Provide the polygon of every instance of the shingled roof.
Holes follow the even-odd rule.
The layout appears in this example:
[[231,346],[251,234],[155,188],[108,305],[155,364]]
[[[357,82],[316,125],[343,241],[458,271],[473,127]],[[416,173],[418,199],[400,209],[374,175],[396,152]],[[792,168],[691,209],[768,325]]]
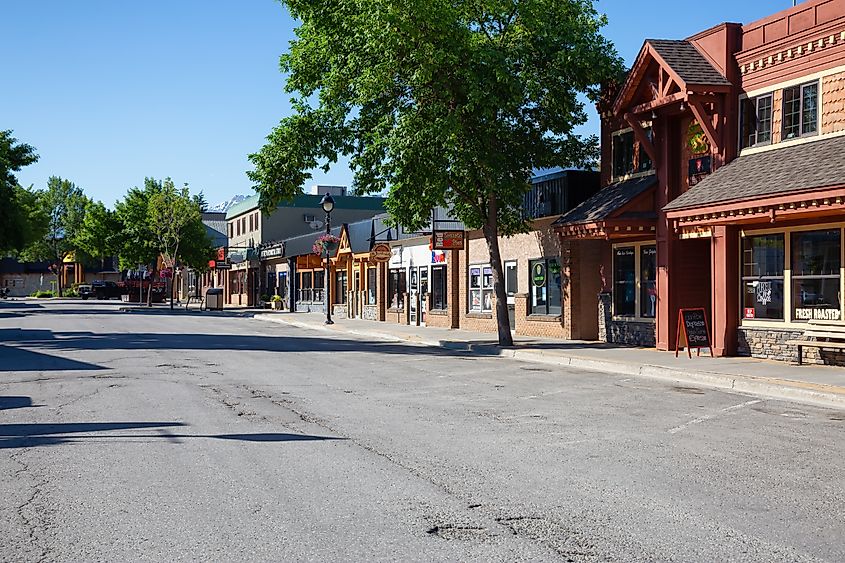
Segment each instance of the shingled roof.
[[669,40],[650,39],[646,41],[657,53],[678,75],[686,85],[730,85],[729,81],[706,59],[702,53],[686,40]]
[[845,136],[789,146],[739,157],[704,179],[694,187],[665,206],[664,211],[670,211],[728,202],[748,200],[761,197],[788,194],[828,187],[845,185]]
[[630,180],[610,185],[600,190],[590,198],[563,215],[553,223],[553,226],[561,226],[570,224],[598,222],[606,219],[612,214],[644,192],[655,185],[657,180],[653,174],[645,177]]

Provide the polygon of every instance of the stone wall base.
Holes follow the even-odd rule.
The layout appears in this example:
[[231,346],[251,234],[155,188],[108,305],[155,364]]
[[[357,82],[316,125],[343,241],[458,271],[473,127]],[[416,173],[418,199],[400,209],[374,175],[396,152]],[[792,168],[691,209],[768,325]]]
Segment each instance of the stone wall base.
[[599,341],[603,342],[633,346],[656,347],[656,324],[652,322],[636,321],[626,321],[614,320],[612,314],[612,298],[610,293],[600,293],[599,298],[598,316],[599,334]]
[[362,305],[362,319],[367,320],[378,320],[378,305]]
[[[766,359],[793,362],[797,362],[797,346],[787,345],[785,341],[801,338],[802,330],[767,328],[761,328],[739,327],[737,331],[738,344],[737,351],[738,355]],[[822,349],[813,347],[804,347],[803,352],[803,362],[809,364],[845,366],[845,351],[841,350]]]

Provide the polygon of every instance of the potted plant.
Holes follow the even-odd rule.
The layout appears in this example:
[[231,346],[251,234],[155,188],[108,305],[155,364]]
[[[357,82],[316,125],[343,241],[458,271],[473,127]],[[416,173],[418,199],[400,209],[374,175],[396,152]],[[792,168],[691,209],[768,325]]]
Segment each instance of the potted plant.
[[315,254],[322,257],[326,257],[332,253],[338,248],[340,240],[338,237],[330,234],[323,234],[314,243],[312,249]]
[[281,310],[282,308],[282,298],[278,294],[274,294],[271,299],[272,307],[275,310]]

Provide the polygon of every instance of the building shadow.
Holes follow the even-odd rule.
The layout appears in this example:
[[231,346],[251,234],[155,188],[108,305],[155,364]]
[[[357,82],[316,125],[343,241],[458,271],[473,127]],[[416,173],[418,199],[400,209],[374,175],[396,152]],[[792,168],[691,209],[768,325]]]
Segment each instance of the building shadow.
[[[172,433],[169,428],[185,428],[186,424],[179,422],[90,422],[88,423],[36,423],[0,424],[0,449],[39,447],[88,442],[129,440],[166,441],[179,444],[184,440],[207,439],[264,443],[341,440],[345,438],[288,433],[198,434]],[[156,432],[142,434],[136,433],[101,434],[105,432],[139,429],[155,430]]]
[[0,344],[0,372],[52,371],[93,370],[105,370],[103,366],[34,351],[18,347]]
[[19,408],[25,408],[33,406],[31,398],[27,396],[0,396],[0,410],[14,409]]
[[[280,352],[366,353],[453,356],[468,355],[466,351],[426,347],[416,345],[390,342],[346,339],[339,336],[277,336],[203,333],[118,333],[58,332],[46,334],[44,330],[14,329],[0,329],[0,341],[14,341],[19,345],[40,350],[57,352],[75,350],[192,350],[218,354],[225,351]],[[3,353],[0,348],[0,360]]]

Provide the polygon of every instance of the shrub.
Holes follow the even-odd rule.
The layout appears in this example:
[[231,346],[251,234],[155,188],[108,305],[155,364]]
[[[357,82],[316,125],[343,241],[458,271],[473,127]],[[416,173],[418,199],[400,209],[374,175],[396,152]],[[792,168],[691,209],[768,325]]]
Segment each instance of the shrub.
[[43,291],[44,290],[40,290],[33,293],[32,296],[38,298],[50,298],[55,297],[55,292],[49,290]]

